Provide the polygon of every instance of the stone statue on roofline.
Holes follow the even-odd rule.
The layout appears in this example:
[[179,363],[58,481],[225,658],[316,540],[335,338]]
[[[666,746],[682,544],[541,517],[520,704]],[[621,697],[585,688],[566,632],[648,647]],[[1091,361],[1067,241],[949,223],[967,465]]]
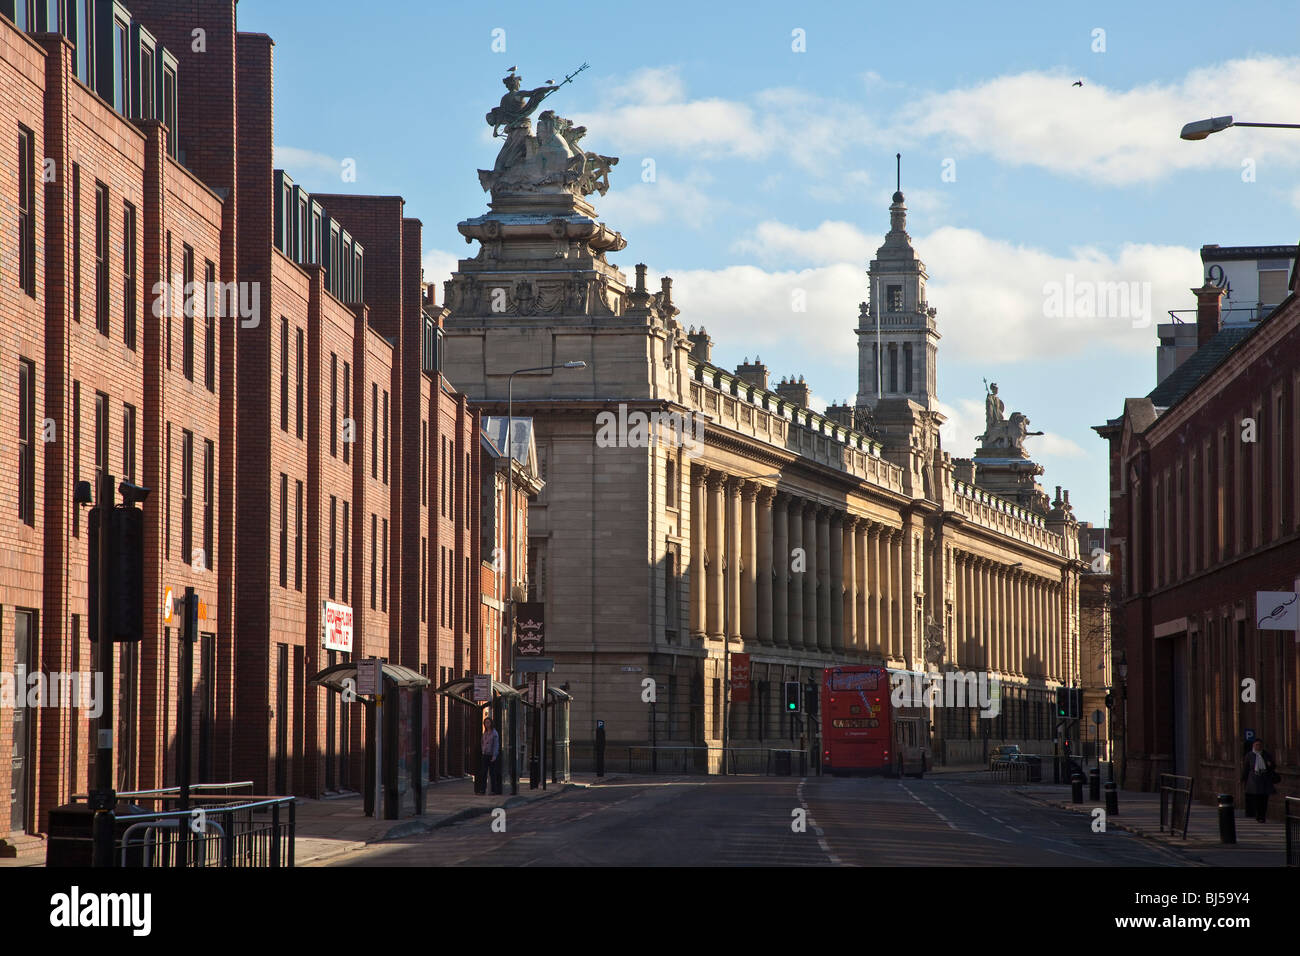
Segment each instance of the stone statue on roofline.
[[[981,443],[977,456],[990,457],[1016,457],[1027,458],[1028,454],[1024,447],[1025,439],[1030,436],[1043,435],[1041,431],[1029,431],[1030,419],[1020,412],[1013,412],[1009,418],[1004,417],[1005,404],[999,396],[996,383],[990,384],[986,382],[986,432],[976,437]],[[981,453],[1001,452],[990,456]]]
[[527,90],[522,90],[522,80],[513,67],[503,81],[509,91],[485,117],[495,136],[505,136],[492,170],[478,170],[481,187],[494,193],[565,192],[585,196],[595,192],[605,195],[609,187],[609,172],[619,159],[583,150],[578,144],[588,131],[549,109],[538,115],[536,134],[533,130],[531,117],[545,99],[588,67],[585,63],[561,82]]

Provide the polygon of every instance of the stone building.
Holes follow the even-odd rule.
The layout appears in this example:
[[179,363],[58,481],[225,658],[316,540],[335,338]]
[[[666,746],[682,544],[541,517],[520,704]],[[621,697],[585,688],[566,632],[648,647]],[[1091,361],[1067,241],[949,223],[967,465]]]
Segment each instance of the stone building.
[[[488,116],[511,131],[493,170],[479,170],[490,211],[459,223],[460,234],[479,247],[446,282],[445,369],[483,409],[502,415],[511,374],[516,413],[533,418],[543,489],[529,518],[529,589],[547,604],[547,654],[556,660],[554,678],[573,693],[573,738],[588,743],[603,719],[610,744],[672,743],[710,749],[709,766],[717,766],[725,719],[727,652],[751,655],[751,700],[730,705],[729,742],[734,746],[789,745],[801,732],[779,707],[782,681],[809,679],[834,662],[878,662],[900,671],[987,670],[1002,676],[1001,714],[983,723],[969,710],[934,715],[936,757],[947,761],[981,760],[988,745],[1010,740],[1049,754],[1055,742],[1054,687],[1078,681],[1078,536],[1067,494],[1047,503],[1022,443],[1027,425],[990,412],[988,444],[1001,443],[999,460],[956,462],[940,448],[936,395],[937,319],[925,300],[926,271],[911,248],[901,191],[890,206],[890,231],[871,268],[869,294],[858,319],[861,365],[856,405],[813,411],[802,378],[770,385],[765,365],[747,361],[733,371],[714,364],[708,333],[682,324],[668,277],[653,291],[640,264],[632,281],[606,257],[625,248],[625,238],[600,220],[590,197],[607,189],[614,158],[583,152],[576,142],[584,133],[547,110],[533,135],[530,117],[547,88],[523,94],[513,73],[503,103]],[[1020,503],[990,492],[989,480],[1020,493]]]

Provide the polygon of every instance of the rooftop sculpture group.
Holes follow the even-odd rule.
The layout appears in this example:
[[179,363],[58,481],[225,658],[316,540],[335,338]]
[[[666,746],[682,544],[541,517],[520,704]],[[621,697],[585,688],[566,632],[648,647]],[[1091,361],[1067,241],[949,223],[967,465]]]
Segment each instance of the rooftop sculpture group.
[[585,196],[595,192],[604,195],[609,187],[609,172],[619,159],[583,150],[579,144],[587,131],[549,109],[537,116],[536,134],[533,130],[531,117],[545,99],[588,67],[585,63],[558,84],[549,84],[530,90],[522,90],[522,80],[513,67],[503,81],[509,91],[486,116],[487,123],[493,127],[493,135],[506,137],[491,170],[479,170],[479,179],[484,190],[494,194],[518,192],[570,192]]
[[986,396],[986,432],[976,438],[981,442],[981,450],[1002,450],[1015,453],[1022,457],[1028,457],[1023,445],[1026,437],[1044,434],[1040,431],[1034,432],[1029,431],[1030,420],[1020,412],[1013,412],[1009,418],[1004,417],[1004,402],[998,395],[998,386],[994,383],[990,385],[986,382],[988,390]]

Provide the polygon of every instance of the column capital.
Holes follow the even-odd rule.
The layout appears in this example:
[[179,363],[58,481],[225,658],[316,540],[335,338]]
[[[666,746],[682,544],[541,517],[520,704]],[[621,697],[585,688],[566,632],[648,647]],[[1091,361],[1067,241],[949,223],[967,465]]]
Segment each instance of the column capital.
[[771,506],[780,494],[775,488],[763,485],[759,485],[757,491],[757,497],[760,502],[766,506]]
[[743,499],[747,501],[756,499],[757,494],[761,487],[758,483],[748,479],[739,479],[741,493]]
[[716,469],[705,469],[706,473],[705,477],[708,484],[711,489],[719,488],[727,481],[728,477],[724,472]]

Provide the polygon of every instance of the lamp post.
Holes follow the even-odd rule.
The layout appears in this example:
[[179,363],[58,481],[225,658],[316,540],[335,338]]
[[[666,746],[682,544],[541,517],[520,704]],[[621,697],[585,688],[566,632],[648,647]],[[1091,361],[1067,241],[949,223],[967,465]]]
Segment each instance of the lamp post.
[[[552,365],[519,369],[509,374],[507,393],[507,417],[505,440],[507,457],[506,548],[505,580],[506,590],[506,633],[510,651],[510,665],[509,676],[511,689],[515,687],[515,651],[514,616],[515,610],[513,577],[514,573],[513,552],[514,508],[513,504],[514,470],[513,439],[513,380],[515,375],[560,369],[580,369],[588,367],[586,362],[578,360]],[[512,794],[518,794],[518,751],[512,734],[511,748],[512,766]]]
[[1300,129],[1300,124],[1262,123],[1235,121],[1231,115],[1210,118],[1185,124],[1180,132],[1180,138],[1190,141],[1197,141],[1205,139],[1210,135],[1234,126],[1245,127],[1290,129]]
[[[722,559],[724,563],[724,577],[725,591],[723,603],[723,627],[724,649],[723,713],[721,775],[727,775],[727,752],[729,744],[730,710],[731,695],[730,690],[730,600],[733,589],[731,582],[732,570],[739,572],[739,561],[727,561],[726,554],[732,539],[732,529],[731,508],[729,504],[724,506],[724,539],[722,545]],[[780,480],[781,474],[739,476],[747,480]],[[740,586],[737,578],[736,586]]]

